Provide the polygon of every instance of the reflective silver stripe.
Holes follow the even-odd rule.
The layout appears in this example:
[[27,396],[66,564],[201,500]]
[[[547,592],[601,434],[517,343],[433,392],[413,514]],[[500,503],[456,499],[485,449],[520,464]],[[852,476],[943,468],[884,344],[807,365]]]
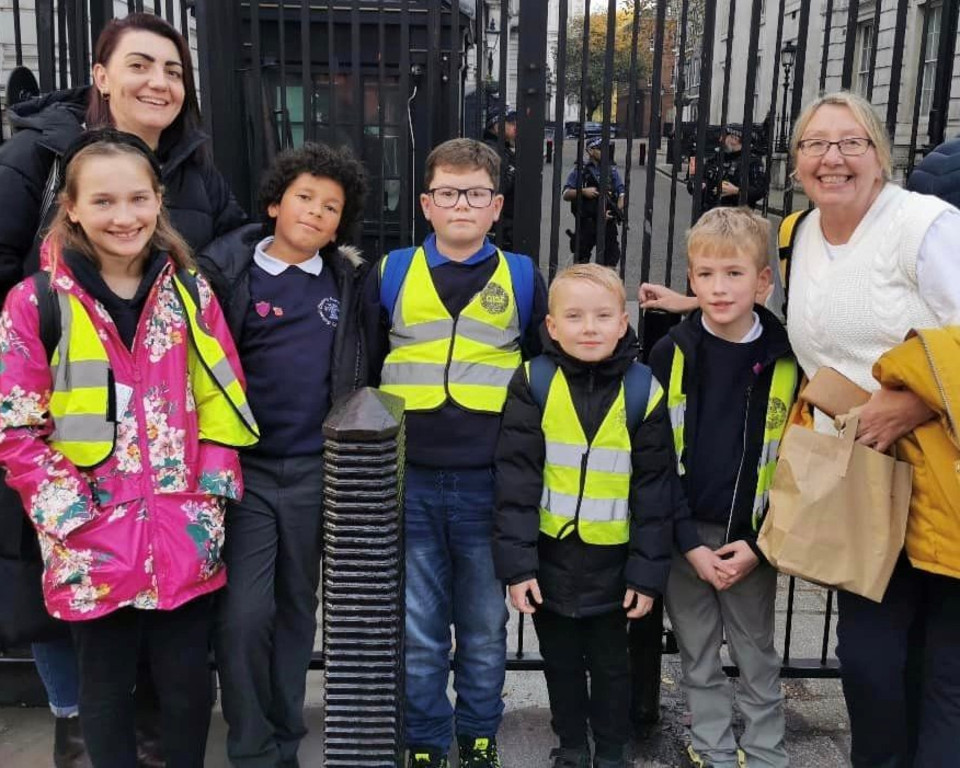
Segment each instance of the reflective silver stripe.
[[77,361],[68,359],[55,366],[51,366],[51,374],[56,383],[55,391],[62,392],[78,388],[107,387],[109,365],[102,361],[97,360]]
[[382,384],[399,386],[408,385],[418,385],[443,386],[445,365],[435,363],[395,363],[388,360],[383,367],[381,378]]
[[[598,499],[582,498],[580,505],[580,519],[595,522],[614,522],[627,520],[629,511],[628,499]],[[541,497],[541,507],[554,515],[574,519],[577,509],[577,496],[563,493],[545,487]]]
[[390,333],[390,343],[391,349],[440,340],[449,340],[453,333],[453,321],[446,319],[435,320],[406,326],[396,318]]
[[506,388],[514,374],[516,369],[512,367],[501,367],[472,362],[454,360],[449,365],[449,384],[457,384],[490,386]]
[[[589,454],[587,470],[629,475],[631,470],[630,456],[629,452],[603,448],[591,448]],[[547,441],[546,446],[546,463],[561,466],[579,469],[585,449],[583,446]]]
[[213,377],[223,390],[224,396],[237,410],[248,425],[255,424],[255,419],[249,404],[246,400],[242,403],[237,403],[228,395],[226,391],[229,386],[238,382],[231,366],[228,358],[224,357],[217,363],[213,366],[212,371]]
[[676,429],[684,426],[685,420],[685,402],[678,405],[669,407],[669,417],[673,428]]
[[518,325],[512,316],[506,328],[501,328],[461,315],[457,323],[457,335],[470,340],[500,349],[506,348],[512,351],[519,349],[519,334]]
[[54,420],[54,430],[50,440],[54,442],[81,442],[85,443],[100,442],[113,442],[115,434],[115,423],[106,421],[105,415],[78,414],[65,416]]

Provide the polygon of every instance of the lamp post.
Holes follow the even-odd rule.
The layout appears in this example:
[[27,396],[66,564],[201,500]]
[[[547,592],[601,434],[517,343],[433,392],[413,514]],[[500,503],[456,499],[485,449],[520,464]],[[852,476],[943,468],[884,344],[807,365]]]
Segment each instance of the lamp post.
[[496,27],[495,19],[492,15],[489,19],[489,23],[485,31],[485,38],[487,57],[487,72],[492,73],[494,61],[493,56],[498,46],[500,36],[500,32]]
[[783,95],[782,99],[780,132],[777,147],[779,152],[787,152],[787,127],[789,120],[787,114],[787,97],[790,80],[790,73],[794,62],[794,58],[797,50],[793,41],[787,41],[781,51],[781,64],[784,72]]

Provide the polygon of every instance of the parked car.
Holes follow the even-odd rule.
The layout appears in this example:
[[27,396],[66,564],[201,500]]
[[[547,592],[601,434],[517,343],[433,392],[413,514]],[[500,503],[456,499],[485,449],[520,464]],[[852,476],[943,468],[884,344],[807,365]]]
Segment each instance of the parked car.
[[[603,129],[603,123],[592,121],[588,121],[583,124],[584,130],[584,138],[588,139],[602,135]],[[567,121],[565,124],[565,134],[566,138],[580,138],[580,123],[575,121]],[[611,123],[609,135],[612,140],[616,137],[617,132],[615,124]]]

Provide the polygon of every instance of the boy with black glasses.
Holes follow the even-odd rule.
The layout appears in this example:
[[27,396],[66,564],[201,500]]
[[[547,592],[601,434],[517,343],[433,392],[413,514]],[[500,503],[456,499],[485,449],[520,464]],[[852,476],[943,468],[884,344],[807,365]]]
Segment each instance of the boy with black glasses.
[[[509,381],[522,360],[539,353],[538,329],[546,312],[546,287],[529,257],[500,251],[486,237],[500,214],[504,200],[497,190],[499,159],[493,149],[475,140],[455,139],[437,146],[427,158],[421,208],[434,230],[419,247],[391,251],[366,282],[364,312],[372,379],[385,391],[403,397],[406,404],[406,666],[405,725],[410,767],[445,767],[455,727],[462,768],[500,767],[495,738],[503,712],[507,616],[503,587],[494,574],[491,546],[494,503],[493,458]],[[454,662],[456,704],[452,708],[447,696],[452,623],[457,641]]]

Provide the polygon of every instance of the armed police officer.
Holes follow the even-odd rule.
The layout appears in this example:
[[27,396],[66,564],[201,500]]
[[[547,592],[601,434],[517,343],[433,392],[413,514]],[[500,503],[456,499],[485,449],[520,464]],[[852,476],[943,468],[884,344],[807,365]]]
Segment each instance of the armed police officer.
[[508,106],[503,115],[503,154],[500,154],[499,144],[500,108],[496,107],[488,114],[486,126],[482,140],[501,156],[501,168],[500,191],[504,199],[499,221],[500,233],[491,232],[490,237],[502,250],[514,252],[513,236],[516,165],[517,112]]
[[[705,212],[718,206],[735,207],[740,205],[741,168],[744,161],[742,153],[743,126],[736,124],[726,124],[723,129],[719,147],[710,155],[705,158],[702,186],[702,200],[701,211]],[[749,158],[748,185],[746,201],[752,207],[766,196],[768,184],[762,161],[759,156],[752,154]],[[695,192],[694,163],[692,161],[686,188],[692,196]]]
[[587,142],[587,162],[578,162],[568,175],[563,190],[563,199],[571,203],[571,208],[576,220],[577,232],[566,231],[571,241],[571,250],[577,263],[589,263],[591,252],[597,243],[600,217],[604,216],[606,220],[602,264],[613,268],[619,264],[620,254],[618,227],[623,222],[623,209],[625,198],[625,186],[611,158],[609,166],[609,177],[605,186],[605,196],[601,199],[601,166],[602,138],[596,137]]

